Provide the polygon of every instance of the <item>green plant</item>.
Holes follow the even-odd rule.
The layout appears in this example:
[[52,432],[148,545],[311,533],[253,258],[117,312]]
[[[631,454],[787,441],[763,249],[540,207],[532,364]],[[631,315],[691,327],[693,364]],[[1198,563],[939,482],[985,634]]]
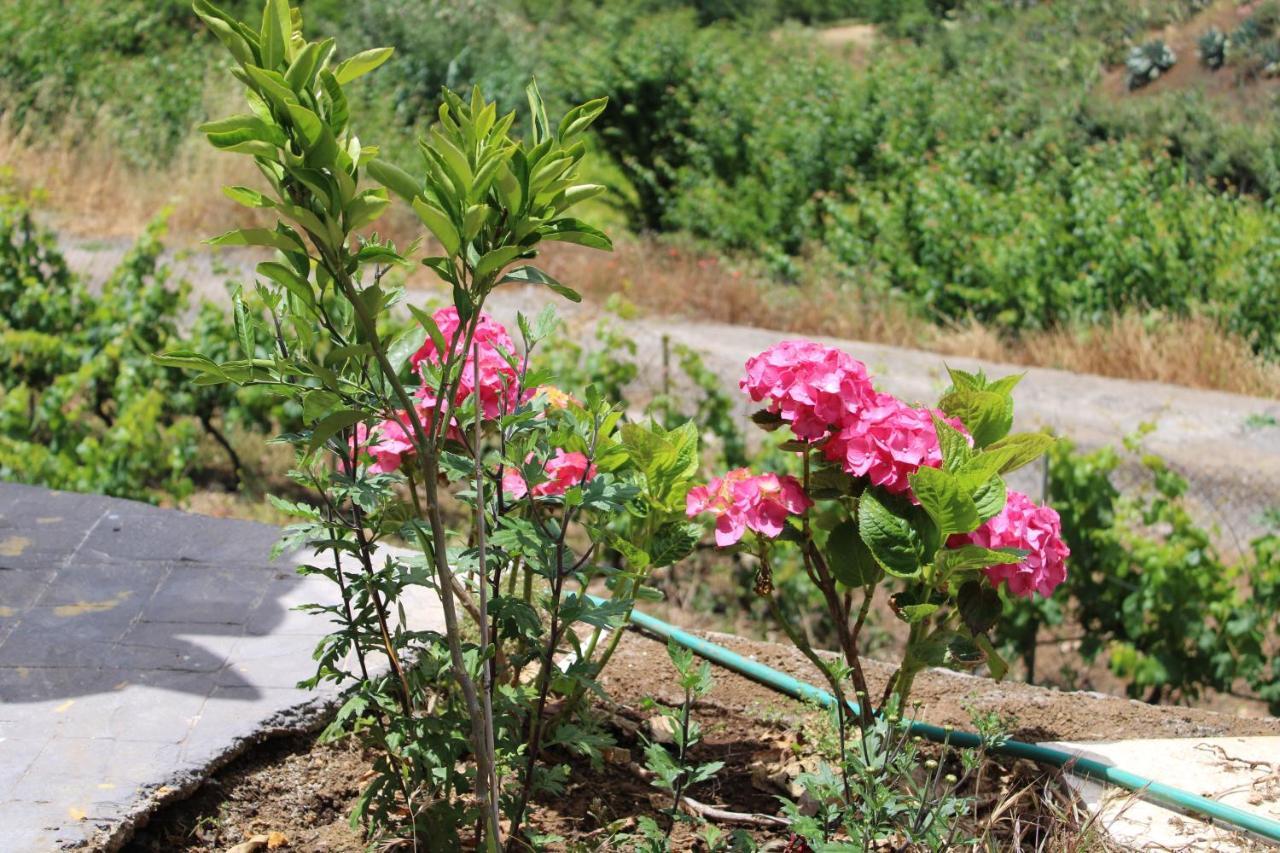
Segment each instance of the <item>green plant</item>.
[[[1103,654],[1112,672],[1124,680],[1129,695],[1152,702],[1193,699],[1206,689],[1229,691],[1241,680],[1275,708],[1276,699],[1268,650],[1280,639],[1268,614],[1275,605],[1277,567],[1274,535],[1254,540],[1250,553],[1234,564],[1225,561],[1214,546],[1211,534],[1193,521],[1186,505],[1187,481],[1156,456],[1139,454],[1138,435],[1127,442],[1127,455],[1108,448],[1080,454],[1069,441],[1060,441],[1049,454],[1048,495],[1061,514],[1063,534],[1072,551],[1072,572],[1052,598],[1033,600],[1006,598],[997,637],[1003,645],[1022,657],[1029,680],[1036,675],[1035,650],[1041,626],[1078,625],[1082,634],[1080,654],[1088,662]],[[1123,495],[1110,480],[1124,462],[1140,464],[1150,479],[1146,488]]]
[[651,784],[671,797],[671,807],[662,811],[668,819],[665,831],[651,818],[642,815],[638,820],[642,842],[640,848],[655,853],[665,853],[669,848],[671,835],[678,821],[697,822],[681,810],[682,799],[691,787],[711,778],[724,767],[724,761],[712,761],[694,765],[689,762],[688,752],[702,739],[700,725],[692,719],[693,703],[709,694],[713,686],[711,667],[705,660],[695,667],[693,652],[673,642],[668,642],[668,655],[678,674],[679,687],[683,692],[683,699],[679,707],[666,709],[656,720],[661,720],[674,748],[674,755],[660,741],[652,740],[646,743],[644,750],[646,768],[652,776]]
[[[259,28],[197,0],[194,9],[234,57],[251,111],[201,127],[216,148],[252,156],[270,191],[228,187],[232,199],[277,213],[275,228],[238,228],[210,242],[271,248],[277,255],[258,266],[260,312],[250,308],[242,292],[232,296],[239,357],[216,361],[201,352],[171,351],[156,360],[199,373],[196,383],[259,387],[302,408],[302,429],[281,437],[298,452],[293,478],[309,490],[310,502],[273,501],[299,519],[280,545],[314,550],[317,558],[301,570],[333,581],[341,603],[310,606],[338,625],[317,652],[318,671],[308,684],[334,680],[350,691],[329,735],[356,734],[376,751],[375,772],[352,817],[378,834],[403,833],[456,847],[469,826],[477,848],[517,850],[540,844],[525,828],[532,796],[562,789],[567,767],[542,762],[546,750],[561,747],[597,758],[601,735],[572,713],[617,644],[596,650],[601,631],[622,625],[651,568],[683,557],[695,539],[664,521],[660,508],[680,503],[697,462],[697,434],[690,428],[669,433],[621,422],[621,413],[589,385],[578,403],[529,366],[531,355],[555,330],[554,314],[518,318],[520,346],[482,309],[492,290],[509,283],[536,284],[576,301],[574,291],[527,263],[542,241],[565,241],[608,250],[608,237],[565,211],[602,188],[576,181],[586,130],[605,105],[590,101],[551,124],[536,86],[528,87],[530,121],[525,138],[512,136],[515,113],[503,115],[474,88],[469,102],[446,90],[437,122],[421,142],[422,168],[414,175],[385,160],[353,133],[352,81],[386,62],[390,49],[370,49],[335,63],[335,41],[303,39],[300,14],[281,0],[266,0]],[[452,290],[452,304],[433,313],[406,304],[416,323],[407,328],[389,318],[404,294],[383,281],[407,257],[376,235],[357,239],[391,204],[387,189],[408,201],[445,254],[422,260]],[[413,587],[440,597],[445,632],[418,631],[396,617]],[[412,544],[418,553],[403,558],[378,549],[392,537]],[[611,583],[614,597],[602,603],[584,593],[594,580]],[[626,542],[617,566],[598,559],[604,548]],[[552,692],[568,697],[562,714],[548,714]],[[375,653],[388,663],[383,675],[366,662]],[[366,173],[388,189],[362,187]]]
[[[918,849],[941,851],[964,848],[977,842],[961,833],[961,819],[973,809],[972,799],[959,793],[984,760],[986,750],[957,750],[945,742],[938,757],[926,755],[921,739],[913,734],[893,703],[864,730],[852,747],[840,752],[828,749],[827,762],[814,772],[803,774],[796,781],[804,787],[811,810],[805,810],[800,802],[784,800],[784,811],[792,822],[792,831],[817,849],[837,851],[869,850],[891,841]],[[993,744],[1001,737],[988,721],[984,730]]]
[[[774,621],[826,679],[835,698],[840,760],[833,814],[845,814],[858,803],[878,809],[869,789],[857,793],[849,775],[862,772],[888,798],[894,783],[884,762],[853,763],[850,754],[873,743],[886,716],[908,706],[914,677],[927,666],[975,668],[984,664],[999,679],[1007,668],[989,637],[1001,617],[999,587],[1019,596],[1048,595],[1064,578],[1067,549],[1059,538],[1057,514],[1006,488],[1003,475],[1035,460],[1054,443],[1048,434],[1009,434],[1013,420],[1012,390],[1019,376],[994,380],[955,369],[937,410],[911,406],[875,389],[865,366],[839,350],[809,341],[786,341],[748,360],[742,390],[765,407],[752,418],[764,430],[787,430],[788,439],[779,448],[799,457],[801,477],[735,469],[688,494],[688,514],[712,513],[716,518],[716,545],[752,555],[756,569],[754,592],[768,602]],[[777,600],[772,571],[777,556],[795,548],[809,580],[819,593],[838,642],[839,662],[822,657]],[[880,698],[871,695],[863,668],[860,635],[879,591],[910,633]],[[922,794],[919,815],[907,824],[911,832],[935,832],[926,825],[935,797]],[[862,818],[878,835],[884,828],[879,815]],[[901,810],[884,804],[897,823]],[[815,831],[828,834],[833,828],[819,822]]]
[[181,333],[179,323],[187,308],[187,284],[171,282],[168,268],[161,262],[163,221],[154,222],[107,279],[100,293],[93,293],[70,271],[51,234],[34,222],[30,208],[16,197],[0,201],[0,477],[42,485],[155,501],[165,498],[181,500],[193,491],[193,474],[211,469],[213,460],[198,451],[201,435],[216,440],[231,465],[230,485],[237,484],[242,464],[225,432],[230,425],[252,433],[266,429],[283,414],[221,388],[189,385],[180,371],[153,364],[148,357],[159,349],[191,344],[212,348],[226,345],[235,336],[223,311],[202,302],[193,328]]
[[1125,61],[1128,88],[1132,90],[1145,86],[1152,82],[1176,63],[1176,54],[1162,40],[1152,40],[1133,48]]
[[1229,42],[1227,36],[1222,31],[1215,27],[1209,27],[1197,40],[1198,55],[1202,64],[1213,70],[1221,68],[1225,62]]

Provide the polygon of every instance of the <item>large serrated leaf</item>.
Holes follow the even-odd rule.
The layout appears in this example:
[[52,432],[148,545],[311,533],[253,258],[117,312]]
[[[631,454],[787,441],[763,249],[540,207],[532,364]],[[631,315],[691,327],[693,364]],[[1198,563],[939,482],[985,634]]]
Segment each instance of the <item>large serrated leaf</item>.
[[880,581],[884,573],[859,535],[857,524],[851,518],[842,522],[832,530],[827,540],[826,551],[827,564],[836,580],[849,587],[861,587],[873,585]]
[[874,491],[867,491],[860,499],[858,516],[859,534],[876,561],[887,573],[902,578],[913,578],[919,576],[925,556],[925,545],[919,532],[903,514],[896,513],[886,505],[886,501],[893,503],[897,509],[904,510],[902,502],[882,497]]
[[925,466],[909,477],[913,493],[923,509],[929,514],[938,528],[940,538],[944,541],[951,534],[971,532],[980,524],[978,510],[972,497],[959,477],[939,469]]

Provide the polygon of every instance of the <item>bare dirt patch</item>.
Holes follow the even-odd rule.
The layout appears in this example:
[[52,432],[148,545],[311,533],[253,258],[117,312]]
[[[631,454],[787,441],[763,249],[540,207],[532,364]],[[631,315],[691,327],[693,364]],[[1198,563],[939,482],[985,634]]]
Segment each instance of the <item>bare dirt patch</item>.
[[[367,757],[348,745],[316,746],[311,738],[295,737],[268,743],[218,773],[188,800],[158,812],[125,850],[137,853],[223,850],[252,836],[278,832],[290,849],[332,853],[365,849],[359,835],[345,821],[369,766]],[[996,711],[1009,721],[1012,737],[1031,740],[1274,734],[1278,721],[1239,719],[1197,709],[1156,707],[1097,694],[1066,693],[931,670],[917,679],[918,716],[932,723],[968,728],[972,711]],[[641,760],[640,743],[632,733],[652,712],[644,709],[645,699],[672,705],[681,699],[663,643],[629,631],[604,679],[617,736],[626,752],[597,768],[574,758],[571,782],[563,796],[538,800],[530,821],[532,829],[603,848],[612,834],[633,827],[635,815],[657,816],[665,803],[629,763]],[[752,780],[758,767],[774,767],[807,751],[807,730],[818,712],[731,672],[717,668],[713,692],[695,705],[694,714],[704,729],[704,741],[691,756],[694,761],[724,760],[726,769],[689,792],[695,799],[735,811],[775,815],[779,807],[778,793]],[[814,667],[791,647],[711,634],[713,640],[785,672],[817,683]],[[989,808],[1014,787],[1034,782],[1037,790],[1057,790],[1054,776],[1019,761],[998,766],[989,778],[994,791],[979,791],[979,810]],[[673,838],[672,849],[697,849],[693,832],[681,826]],[[867,672],[875,689],[889,674],[890,666],[871,661]],[[757,841],[785,838],[785,830],[752,829]]]

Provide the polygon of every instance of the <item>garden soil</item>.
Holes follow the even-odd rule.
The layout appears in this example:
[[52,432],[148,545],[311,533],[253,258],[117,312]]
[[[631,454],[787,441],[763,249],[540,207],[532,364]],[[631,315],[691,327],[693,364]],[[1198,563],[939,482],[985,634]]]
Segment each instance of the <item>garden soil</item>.
[[[257,850],[356,851],[365,849],[359,834],[350,828],[346,820],[370,768],[368,758],[350,744],[317,745],[312,737],[299,735],[269,741],[221,770],[187,800],[162,809],[125,849],[137,853],[226,850],[253,841],[236,853]],[[916,716],[936,724],[967,728],[974,713],[996,712],[1012,737],[1022,740],[1107,740],[1128,738],[1275,735],[1280,729],[1278,719],[1236,718],[1200,709],[1149,705],[1095,693],[1067,693],[931,669],[917,677],[913,697],[920,705]],[[583,843],[591,850],[607,842],[611,834],[633,828],[635,815],[657,815],[664,802],[636,769],[642,758],[639,738],[658,705],[674,705],[681,699],[664,643],[629,630],[602,681],[610,699],[599,708],[621,744],[597,769],[577,758],[564,795],[537,801],[530,823],[536,831]],[[689,795],[702,802],[736,812],[776,814],[781,790],[766,783],[810,749],[822,716],[811,709],[731,672],[716,667],[714,690],[694,706],[694,715],[704,728],[704,741],[690,758],[695,761],[723,760],[727,766],[711,780],[694,788]],[[791,647],[707,633],[710,640],[806,681],[821,683],[814,666]],[[1035,769],[1021,762],[992,777],[992,786],[1009,791],[1016,775],[1035,777]],[[892,667],[868,660],[867,673],[873,690],[881,689]],[[672,850],[696,850],[695,836],[682,825],[673,837]],[[751,828],[758,840],[782,838],[783,831]],[[1000,790],[978,792],[979,801],[998,799]]]

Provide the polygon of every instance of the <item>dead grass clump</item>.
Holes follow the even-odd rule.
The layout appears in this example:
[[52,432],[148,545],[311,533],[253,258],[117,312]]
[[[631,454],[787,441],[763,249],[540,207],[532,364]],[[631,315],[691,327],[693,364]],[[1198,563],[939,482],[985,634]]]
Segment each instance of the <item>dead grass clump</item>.
[[1121,378],[1142,379],[1265,397],[1280,397],[1280,366],[1260,359],[1240,337],[1224,331],[1216,321],[1202,315],[1186,317],[1126,312],[1090,328],[1056,330],[1030,335],[1009,347],[1014,358],[1020,362]]

